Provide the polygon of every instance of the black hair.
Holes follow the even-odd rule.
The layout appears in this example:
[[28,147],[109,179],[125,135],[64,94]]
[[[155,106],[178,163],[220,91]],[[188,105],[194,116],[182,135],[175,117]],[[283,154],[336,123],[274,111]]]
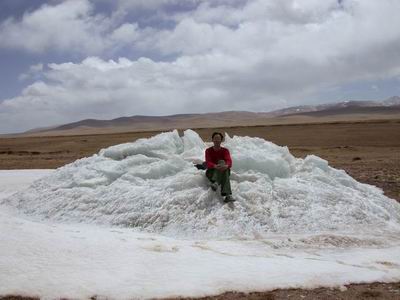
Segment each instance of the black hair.
[[224,137],[222,133],[218,132],[214,132],[212,135],[212,140],[216,135],[220,135],[222,141],[224,138]]

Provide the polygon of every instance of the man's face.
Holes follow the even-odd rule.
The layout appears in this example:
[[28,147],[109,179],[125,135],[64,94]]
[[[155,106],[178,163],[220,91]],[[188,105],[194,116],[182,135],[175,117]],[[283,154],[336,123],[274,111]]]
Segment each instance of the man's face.
[[219,135],[215,135],[212,140],[215,147],[220,147],[222,140],[221,136],[218,134]]

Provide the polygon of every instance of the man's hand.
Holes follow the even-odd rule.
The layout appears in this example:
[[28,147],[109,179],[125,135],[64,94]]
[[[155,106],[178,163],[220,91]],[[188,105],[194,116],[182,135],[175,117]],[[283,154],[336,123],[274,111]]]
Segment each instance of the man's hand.
[[215,168],[219,171],[224,171],[229,168],[227,167],[229,166],[223,165],[216,165]]

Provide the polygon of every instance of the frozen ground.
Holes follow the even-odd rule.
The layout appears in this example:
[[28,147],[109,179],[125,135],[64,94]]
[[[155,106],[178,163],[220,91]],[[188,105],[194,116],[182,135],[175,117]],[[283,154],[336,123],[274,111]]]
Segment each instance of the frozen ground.
[[294,158],[286,149],[260,139],[240,137],[228,138],[225,145],[230,149],[234,160],[232,183],[237,201],[234,206],[223,205],[218,196],[209,189],[202,172],[194,169],[191,162],[202,160],[205,144],[194,132],[188,130],[183,138],[172,132],[102,150],[99,154],[75,162],[57,170],[38,170],[0,171],[0,294],[18,294],[53,298],[58,297],[83,298],[95,295],[116,298],[140,298],[178,296],[203,296],[231,290],[240,291],[268,290],[276,288],[334,286],[357,282],[400,281],[400,205],[383,195],[381,190],[355,181],[344,172],[329,167],[326,161],[314,156],[302,160]]

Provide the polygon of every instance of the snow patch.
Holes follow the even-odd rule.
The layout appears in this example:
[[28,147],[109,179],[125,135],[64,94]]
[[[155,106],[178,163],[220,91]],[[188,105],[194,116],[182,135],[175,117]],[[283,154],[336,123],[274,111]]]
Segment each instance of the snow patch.
[[[56,170],[48,176],[35,181],[30,187],[0,201],[34,217],[66,222],[75,222],[132,227],[142,231],[183,238],[245,238],[273,234],[337,234],[343,232],[368,233],[400,232],[400,204],[384,196],[381,189],[357,182],[343,171],[330,167],[326,161],[312,154],[301,160],[291,155],[287,147],[281,147],[259,138],[227,136],[225,146],[230,150],[233,160],[231,182],[234,195],[237,200],[233,206],[223,205],[220,196],[209,188],[204,172],[193,168],[193,162],[203,161],[206,145],[195,131],[187,130],[181,138],[177,131],[160,134],[151,138],[109,147],[90,157],[81,159]],[[319,242],[330,244],[329,238]]]

